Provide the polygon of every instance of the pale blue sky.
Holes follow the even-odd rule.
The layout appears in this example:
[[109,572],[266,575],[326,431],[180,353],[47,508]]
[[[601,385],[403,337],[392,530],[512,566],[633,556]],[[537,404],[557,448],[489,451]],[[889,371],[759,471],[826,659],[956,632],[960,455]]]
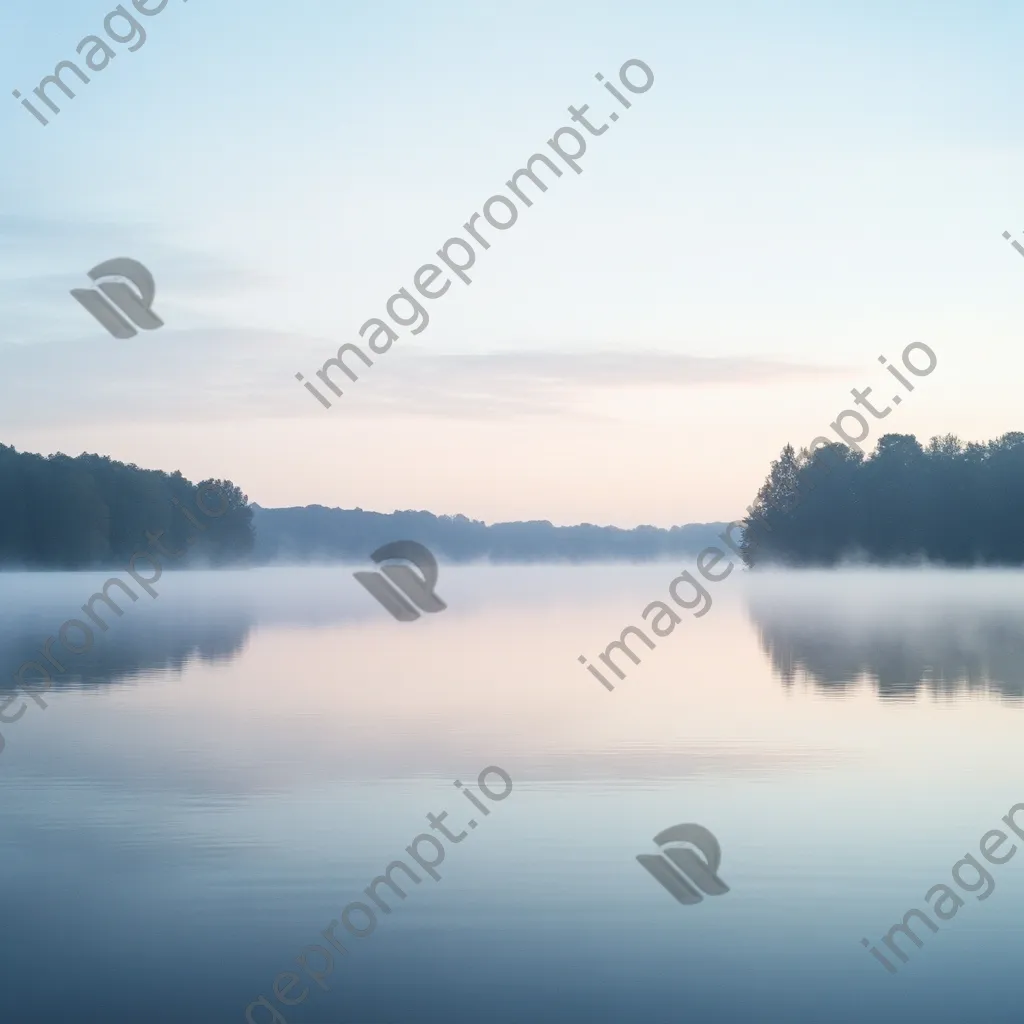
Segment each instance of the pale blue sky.
[[[115,42],[116,59],[43,127],[15,101],[101,27],[111,2],[56,0],[0,13],[0,65],[6,78],[0,208],[0,440],[29,450],[103,451],[130,462],[235,478],[260,503],[426,508],[485,517],[658,524],[740,515],[782,443],[808,443],[850,402],[849,388],[886,384],[876,360],[920,339],[935,348],[940,366],[885,422],[885,429],[982,437],[1023,427],[1018,396],[1024,262],[999,235],[1006,228],[1024,241],[1024,152],[1016,136],[1024,94],[1019,62],[1024,10],[1012,4],[677,3],[356,4],[309,0],[298,10],[260,0],[174,0],[144,24],[148,39],[134,54]],[[319,407],[291,376],[312,374],[425,262],[560,126],[570,124],[567,105],[589,103],[596,124],[618,106],[593,77],[613,79],[629,57],[650,64],[656,83],[601,137],[589,138],[579,177],[568,171],[477,259],[470,288],[458,282],[429,306],[431,325],[413,340],[404,335],[330,411]],[[96,262],[134,256],[154,272],[162,331],[115,343],[67,294]]]

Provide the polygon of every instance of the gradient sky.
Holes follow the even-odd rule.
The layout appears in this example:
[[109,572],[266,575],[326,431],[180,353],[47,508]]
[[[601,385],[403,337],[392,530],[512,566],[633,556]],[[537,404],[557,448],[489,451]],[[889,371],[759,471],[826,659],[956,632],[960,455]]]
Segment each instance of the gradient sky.
[[[773,4],[461,2],[447,4],[174,0],[144,23],[148,39],[134,54],[115,42],[116,58],[42,127],[9,93],[27,94],[89,34],[101,33],[110,0],[53,0],[3,10],[0,54],[8,97],[0,106],[0,441],[31,451],[98,452],[141,465],[234,479],[259,504],[428,509],[483,518],[660,525],[740,516],[783,444],[805,445],[851,404],[850,388],[875,387],[882,406],[901,389],[876,362],[919,340],[935,349],[939,365],[874,432],[954,433],[979,441],[1023,426],[1019,400],[1024,261],[1000,235],[1007,229],[1024,242],[1024,147],[1019,140],[1024,10],[1007,3]],[[470,287],[458,281],[429,307],[431,324],[414,339],[408,332],[327,411],[299,386],[385,303],[466,221],[585,102],[598,125],[619,108],[621,119],[589,144],[578,176],[568,171],[478,257]],[[95,264],[120,255],[139,259],[154,273],[162,330],[114,341],[69,296]],[[656,81],[626,112],[597,82],[632,57],[648,63]]]

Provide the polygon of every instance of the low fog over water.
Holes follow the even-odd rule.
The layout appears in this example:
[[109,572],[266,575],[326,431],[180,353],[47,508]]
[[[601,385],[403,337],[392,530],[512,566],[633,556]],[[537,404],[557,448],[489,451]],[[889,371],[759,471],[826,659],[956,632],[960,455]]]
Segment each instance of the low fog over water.
[[949,570],[923,568],[917,570],[879,569],[787,572],[746,573],[749,612],[774,669],[787,685],[803,679],[835,692],[867,680],[883,698],[909,697],[923,690],[935,695],[990,691],[1009,699],[1020,699],[1024,692],[1024,573],[1018,570]]
[[[40,653],[107,578],[104,574],[0,574],[5,748],[1,752],[0,914],[17,941],[6,953],[12,984],[0,996],[6,1018],[47,1024],[73,1019],[85,991],[95,1019],[128,1020],[144,1004],[149,1023],[236,1021],[317,934],[442,810],[456,831],[476,812],[453,785],[497,764],[514,782],[513,792],[446,854],[439,880],[416,885],[366,938],[350,937],[328,986],[282,1014],[286,1024],[448,1019],[467,1022],[676,1020],[681,1002],[710,1021],[934,1021],[964,1024],[982,999],[992,1019],[1009,1019],[1020,1004],[1014,958],[1024,904],[1024,872],[1015,860],[996,870],[992,898],[970,902],[892,978],[859,942],[876,942],[1024,793],[1006,758],[1019,744],[1024,652],[1024,590],[1019,572],[872,570],[733,574],[709,586],[710,606],[646,647],[610,693],[577,660],[596,657],[691,565],[675,562],[632,566],[441,567],[437,592],[448,608],[410,623],[395,622],[342,566],[164,573],[151,595],[120,601],[121,617],[96,604],[108,627],[81,656],[48,648],[63,667],[48,689],[15,693],[11,672]],[[681,908],[635,862],[662,829],[698,821],[718,838],[727,895]]]

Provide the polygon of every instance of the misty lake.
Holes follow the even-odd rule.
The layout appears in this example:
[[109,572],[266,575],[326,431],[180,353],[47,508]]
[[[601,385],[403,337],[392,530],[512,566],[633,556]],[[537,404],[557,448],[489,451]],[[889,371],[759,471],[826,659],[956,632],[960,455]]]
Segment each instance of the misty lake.
[[[636,566],[442,567],[437,590],[448,609],[410,623],[394,621],[352,577],[352,567],[168,573],[80,656],[68,655],[42,702],[21,696],[5,709],[0,758],[0,907],[5,935],[0,1020],[42,1024],[74,1021],[245,1022],[301,1024],[597,1022],[952,1022],[1020,1020],[1024,853],[996,865],[978,853],[984,835],[999,828],[1024,846],[1001,820],[1024,796],[1024,770],[1016,765],[1024,714],[1024,574],[1014,571],[852,571],[733,575],[709,586],[714,604],[700,619],[680,609],[681,624],[640,657],[610,693],[583,668],[659,599],[681,567],[677,563]],[[2,684],[75,614],[110,573],[0,574]],[[719,840],[724,894],[679,904],[635,859],[658,850],[653,836],[678,823],[699,823]],[[459,842],[413,847],[438,865],[379,906],[363,890],[412,844],[440,815]],[[939,930],[914,925],[921,947],[899,936],[902,962],[882,942],[912,907],[930,913]],[[950,870],[969,853],[991,873],[987,885],[955,887]],[[961,905],[945,920],[924,898],[935,885],[953,886]],[[481,797],[478,775],[493,765],[513,780],[483,779],[501,799]],[[860,940],[880,948],[899,970],[888,971]],[[332,970],[311,946],[332,948]],[[336,946],[321,936],[333,920]],[[347,915],[354,901],[374,910]]]

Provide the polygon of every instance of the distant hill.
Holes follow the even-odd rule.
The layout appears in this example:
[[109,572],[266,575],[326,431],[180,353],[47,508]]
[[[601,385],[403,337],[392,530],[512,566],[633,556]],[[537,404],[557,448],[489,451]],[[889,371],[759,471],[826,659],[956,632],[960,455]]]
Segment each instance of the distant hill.
[[631,529],[585,524],[560,528],[545,520],[488,524],[462,516],[437,516],[427,511],[397,511],[389,514],[353,509],[327,508],[319,505],[271,509],[252,504],[255,541],[254,559],[259,563],[278,562],[299,563],[317,561],[365,562],[372,551],[391,541],[409,539],[426,545],[441,561],[456,562],[483,560],[503,563],[613,561],[647,561],[695,553],[710,545],[720,544],[716,535],[725,529],[726,523],[691,524],[664,529],[646,525]]

